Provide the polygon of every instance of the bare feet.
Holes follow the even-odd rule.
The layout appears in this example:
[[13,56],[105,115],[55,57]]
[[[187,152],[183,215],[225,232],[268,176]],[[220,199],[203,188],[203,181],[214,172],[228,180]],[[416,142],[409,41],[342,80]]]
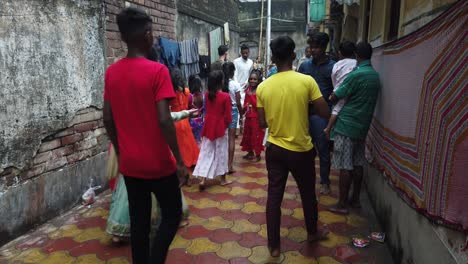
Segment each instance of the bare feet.
[[226,177],[226,175],[225,175],[221,176],[221,178],[220,185],[223,186],[228,185],[232,183],[232,181],[228,181]]
[[271,257],[275,258],[279,257],[281,253],[280,248],[270,248],[269,246],[269,249]]
[[199,187],[199,191],[204,191],[206,188],[205,184],[205,180],[204,179],[200,182]]

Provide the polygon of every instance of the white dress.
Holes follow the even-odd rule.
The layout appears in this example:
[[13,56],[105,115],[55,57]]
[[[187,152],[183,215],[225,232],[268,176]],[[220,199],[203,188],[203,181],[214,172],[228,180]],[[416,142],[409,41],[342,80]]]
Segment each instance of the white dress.
[[200,153],[198,159],[197,164],[193,172],[193,176],[211,179],[214,179],[215,177],[225,175],[228,171],[228,129],[226,129],[224,136],[220,137],[213,141],[203,136],[200,147]]

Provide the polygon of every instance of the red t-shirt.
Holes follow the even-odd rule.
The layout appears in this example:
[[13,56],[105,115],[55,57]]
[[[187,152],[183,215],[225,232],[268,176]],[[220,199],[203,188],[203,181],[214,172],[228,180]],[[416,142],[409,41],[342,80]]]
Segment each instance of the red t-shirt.
[[120,154],[119,161],[119,171],[126,176],[147,179],[154,179],[172,175],[176,169],[176,163],[171,151],[163,136],[159,126],[156,102],[165,99],[170,99],[175,97],[168,69],[164,65],[142,58],[124,58],[109,67],[105,76],[105,82],[104,99],[110,103],[114,120],[116,127]]

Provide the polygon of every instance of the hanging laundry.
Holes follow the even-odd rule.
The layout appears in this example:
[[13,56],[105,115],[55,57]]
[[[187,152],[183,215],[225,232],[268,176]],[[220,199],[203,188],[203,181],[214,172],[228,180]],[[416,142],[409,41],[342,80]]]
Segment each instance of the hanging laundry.
[[170,68],[178,66],[180,62],[180,49],[178,43],[170,40],[160,36],[159,41],[159,45],[161,49],[162,60],[165,65]]
[[179,43],[179,47],[181,55],[180,58],[180,67],[186,80],[191,75],[200,73],[198,43],[198,39],[192,39],[190,40],[186,40]]

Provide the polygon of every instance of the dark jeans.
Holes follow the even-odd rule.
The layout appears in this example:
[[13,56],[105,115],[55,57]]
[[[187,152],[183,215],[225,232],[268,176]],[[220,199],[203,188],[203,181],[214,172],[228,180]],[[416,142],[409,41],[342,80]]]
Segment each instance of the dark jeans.
[[306,227],[308,234],[315,234],[317,231],[317,221],[318,217],[317,206],[317,202],[315,194],[315,166],[313,162],[314,156],[314,150],[306,152],[296,152],[288,150],[270,143],[266,150],[266,164],[268,172],[268,193],[266,213],[267,222],[268,244],[269,248],[278,248],[280,244],[281,205],[289,172],[291,172],[298,186],[300,193],[303,206],[304,216]]
[[331,163],[329,145],[329,141],[323,131],[327,126],[328,120],[321,117],[317,115],[311,115],[309,118],[309,129],[312,139],[314,146],[318,152],[319,157],[320,161],[320,184],[330,184],[330,179],[329,179]]
[[[133,264],[163,264],[166,258],[168,249],[178,229],[182,216],[182,204],[178,178],[175,174],[170,176],[159,179],[149,180],[140,179],[132,177],[124,176],[128,194],[129,208],[131,227],[131,241]],[[153,241],[151,252],[150,249],[150,238],[151,212],[152,201],[151,200],[151,192],[155,195],[158,203],[161,209],[162,218],[160,226]]]

